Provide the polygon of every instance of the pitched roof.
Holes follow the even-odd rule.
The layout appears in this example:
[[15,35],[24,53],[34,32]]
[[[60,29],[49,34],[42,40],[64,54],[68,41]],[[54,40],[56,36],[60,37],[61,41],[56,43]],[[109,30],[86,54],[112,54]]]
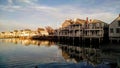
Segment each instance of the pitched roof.
[[74,19],[74,24],[81,24],[87,22],[85,20],[77,18]]
[[66,27],[72,24],[82,24],[86,22],[85,20],[77,18],[73,19],[75,20],[70,19],[66,20],[62,23],[62,27]]
[[89,22],[92,23],[106,23],[100,20],[95,19]]
[[72,19],[68,19],[70,20],[66,20],[62,23],[62,27],[66,27],[72,24],[73,24],[73,23]]
[[111,24],[116,21],[120,21],[120,13],[119,16],[114,20],[109,24]]

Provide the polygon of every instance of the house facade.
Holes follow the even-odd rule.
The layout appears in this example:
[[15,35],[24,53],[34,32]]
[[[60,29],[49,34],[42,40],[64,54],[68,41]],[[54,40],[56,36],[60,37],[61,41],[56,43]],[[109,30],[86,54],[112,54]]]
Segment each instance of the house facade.
[[[70,21],[70,24],[67,20],[66,24],[66,26],[68,22],[68,26],[63,27],[59,29],[55,30],[55,36],[61,37],[59,36],[68,37],[77,37],[88,38],[89,39],[94,38],[103,39],[105,33],[104,28],[107,27],[107,24],[102,21],[96,19],[92,20],[88,20],[88,18],[86,18],[86,20],[79,19],[75,19],[72,21]],[[62,23],[65,24],[65,23],[66,22]]]
[[117,40],[115,41],[120,42],[120,13],[119,15],[109,26],[109,37],[110,41]]

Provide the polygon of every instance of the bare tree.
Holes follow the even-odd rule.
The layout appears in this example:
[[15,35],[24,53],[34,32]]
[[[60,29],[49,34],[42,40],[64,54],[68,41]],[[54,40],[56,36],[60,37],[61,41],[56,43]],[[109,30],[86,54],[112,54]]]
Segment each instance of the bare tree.
[[54,29],[52,27],[48,26],[46,27],[45,27],[47,31],[49,34],[49,35],[54,33]]
[[38,28],[37,31],[39,33],[42,31],[44,31],[44,28]]

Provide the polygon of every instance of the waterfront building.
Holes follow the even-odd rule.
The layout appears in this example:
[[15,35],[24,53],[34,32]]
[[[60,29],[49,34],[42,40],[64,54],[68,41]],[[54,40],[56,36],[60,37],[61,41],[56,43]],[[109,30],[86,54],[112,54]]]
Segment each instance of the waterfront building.
[[38,28],[38,30],[34,31],[29,29],[19,30],[15,30],[12,32],[0,32],[0,38],[30,38],[34,36],[48,36],[50,34],[47,32],[48,31],[43,28]]
[[12,36],[16,38],[17,37],[19,36],[18,30],[14,30],[13,33],[13,35]]
[[19,31],[19,37],[27,38],[31,38],[33,36],[40,35],[36,32],[38,31],[33,31],[29,29],[24,29],[26,30]]
[[105,38],[106,32],[105,34],[106,29],[104,28],[108,28],[108,25],[104,22],[96,19],[90,20],[89,21],[87,17],[86,20],[82,20],[82,19],[77,18],[73,20],[72,19],[68,20],[65,20],[62,25],[62,28],[56,29],[54,35],[58,37],[78,37],[86,39],[90,39],[90,40],[95,38],[96,40],[96,38],[100,40],[98,41],[103,40],[104,36]]
[[30,29],[26,29],[21,32],[19,34],[20,37],[29,37],[31,32],[31,30]]
[[87,24],[84,30],[84,37],[95,38],[101,38],[101,39],[105,37],[106,36],[108,36],[108,31],[107,33],[108,29],[108,24],[105,23],[105,22],[95,19],[94,20],[90,20]]
[[5,33],[6,32],[1,32],[0,34],[0,38],[3,38]]
[[120,13],[119,15],[113,22],[109,24],[109,37],[111,41],[116,40],[118,41],[116,42],[120,42]]
[[40,32],[41,34],[41,36],[48,36],[48,32],[45,30]]
[[46,30],[43,28],[38,28],[37,31],[38,32],[40,36],[48,36],[49,35],[47,31],[48,30]]
[[0,38],[11,38],[11,37],[13,33],[14,32],[1,32],[0,34]]

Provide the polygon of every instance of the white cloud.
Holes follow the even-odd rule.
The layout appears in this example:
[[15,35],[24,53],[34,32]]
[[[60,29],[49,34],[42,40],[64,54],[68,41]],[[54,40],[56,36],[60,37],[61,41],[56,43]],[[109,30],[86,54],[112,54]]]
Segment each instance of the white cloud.
[[[27,4],[29,6],[13,5],[0,6],[0,9],[2,9],[6,11],[15,12],[21,12],[25,13],[20,15],[24,15],[21,17],[23,17],[27,20],[35,20],[32,22],[36,22],[43,26],[46,26],[46,23],[48,26],[48,24],[53,26],[55,27],[59,27],[64,20],[68,18],[77,18],[86,19],[86,17],[88,17],[94,19],[98,19],[103,21],[107,23],[111,23],[117,16],[116,14],[111,12],[112,11],[106,11],[107,8],[107,10],[112,8],[105,7],[101,9],[102,8],[90,8],[90,9],[82,7],[78,7],[73,5],[69,5],[55,6],[51,6],[39,5],[35,3],[37,0],[33,2],[33,0],[17,0],[18,2]],[[22,26],[20,24],[18,25],[19,24],[15,25],[15,26],[26,27],[26,26],[22,25]],[[31,27],[29,28],[35,27],[39,25],[37,24],[33,26],[28,26],[29,27]],[[31,24],[27,24],[25,25],[29,25]],[[17,22],[18,21],[14,22],[17,23]],[[42,23],[39,23],[40,22]]]
[[17,10],[20,10],[21,8],[21,6],[13,5],[12,7],[11,5],[7,6],[0,5],[0,9],[5,10],[3,11],[8,11],[13,12]]
[[[56,9],[52,7],[40,5],[36,4],[35,2],[39,1],[37,0],[16,0],[19,4],[20,5],[14,5],[13,2],[14,0],[8,0],[8,5],[0,5],[0,10],[8,11],[12,12],[20,10],[21,12],[21,10],[25,11],[28,10],[26,11],[30,10],[28,11],[35,11],[33,10],[38,11],[56,11]],[[26,5],[23,5],[24,4]]]
[[[111,23],[113,19],[117,18],[116,17],[116,15],[117,14],[106,11],[98,9],[90,9],[88,10],[90,11],[86,11],[89,9],[87,9],[80,7],[66,6],[61,6],[57,7],[53,7],[56,8],[57,11],[54,12],[48,11],[47,14],[57,19],[60,19],[64,21],[64,19],[71,18],[77,18],[86,19],[86,17],[88,17],[94,19],[98,19],[103,21],[107,23]],[[80,8],[82,9],[79,9]]]
[[[106,9],[104,7],[104,10],[100,10],[99,8],[97,9],[98,8],[93,9],[95,8],[92,9],[92,8],[88,10],[88,9],[80,7],[72,6],[68,5],[60,6],[55,6],[53,7],[40,5],[34,4],[34,6],[29,6],[25,7],[27,6],[24,7],[19,5],[14,5],[0,6],[1,9],[12,12],[19,11],[26,11],[25,13],[29,12],[30,11],[35,11],[33,12],[39,11],[41,13],[45,14],[46,16],[50,16],[56,19],[60,19],[62,20],[68,18],[80,18],[85,19],[87,17],[94,18],[102,20],[106,22],[110,22],[111,20],[109,19],[113,19],[114,16],[115,18],[115,14],[112,13],[107,11],[103,11]],[[32,3],[32,0],[19,0],[19,1],[27,3]],[[38,14],[34,15],[37,16],[37,15]]]
[[35,5],[35,3],[39,0],[17,0],[18,1],[16,2],[23,3],[30,5]]
[[9,5],[11,5],[13,2],[13,0],[8,0]]
[[52,7],[44,6],[33,6],[33,9],[40,11],[42,10],[47,11],[57,11],[57,9]]

